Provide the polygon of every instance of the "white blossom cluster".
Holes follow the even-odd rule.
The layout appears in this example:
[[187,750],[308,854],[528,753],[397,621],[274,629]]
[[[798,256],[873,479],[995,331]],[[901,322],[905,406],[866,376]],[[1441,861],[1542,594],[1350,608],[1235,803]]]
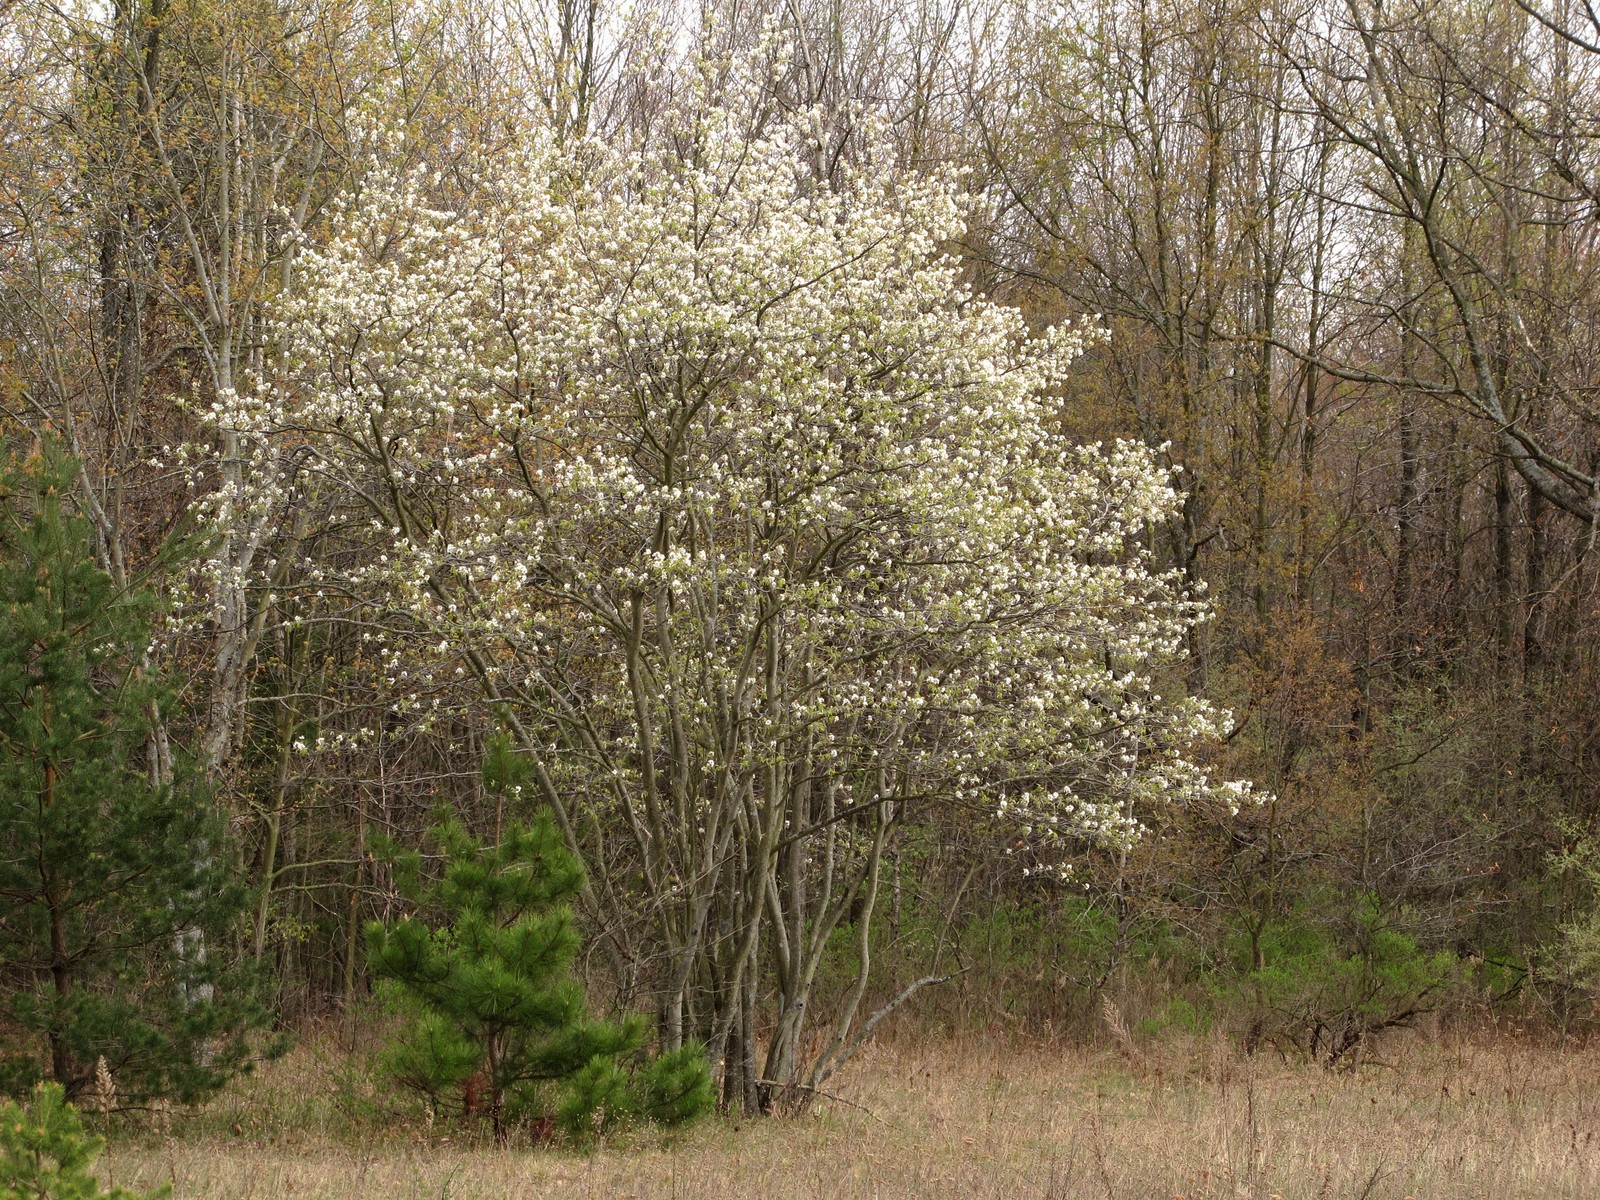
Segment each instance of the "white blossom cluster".
[[298,502],[296,488],[330,493],[369,530],[374,553],[326,581],[346,594],[382,595],[433,643],[432,661],[388,659],[396,694],[406,695],[405,673],[473,670],[517,715],[529,748],[573,811],[594,810],[632,835],[659,895],[689,879],[733,837],[764,827],[804,830],[864,807],[949,799],[979,803],[1047,852],[1082,836],[1126,843],[1150,804],[1201,799],[1237,807],[1249,787],[1209,780],[1187,754],[1216,731],[1217,715],[1203,702],[1158,690],[1204,607],[1151,565],[1143,533],[1177,506],[1173,481],[1144,445],[1071,446],[1054,429],[1052,387],[1096,331],[1068,326],[1033,334],[1017,311],[973,295],[945,249],[963,230],[959,182],[870,164],[828,181],[818,174],[820,123],[805,117],[760,130],[740,103],[689,98],[671,154],[629,153],[589,142],[560,148],[536,130],[465,182],[372,169],[324,244],[303,249],[297,290],[278,309],[282,359],[273,376],[219,402],[210,417],[252,456],[248,487],[219,510]]

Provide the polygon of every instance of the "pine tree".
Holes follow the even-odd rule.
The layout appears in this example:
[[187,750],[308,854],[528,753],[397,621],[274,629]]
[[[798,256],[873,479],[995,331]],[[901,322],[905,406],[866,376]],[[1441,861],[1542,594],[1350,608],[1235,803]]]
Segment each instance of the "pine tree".
[[[390,1075],[437,1103],[443,1094],[482,1079],[496,1139],[504,1143],[517,1116],[558,1117],[569,1131],[580,1135],[624,1118],[639,1117],[670,1123],[691,1118],[710,1106],[712,1096],[704,1049],[696,1046],[646,1062],[637,1055],[646,1038],[645,1023],[635,1015],[613,1022],[592,1018],[572,966],[580,942],[569,902],[582,885],[582,865],[566,848],[550,814],[542,811],[530,824],[507,824],[497,845],[488,845],[473,837],[457,817],[447,818],[432,831],[442,851],[443,871],[436,882],[424,882],[422,857],[415,853],[396,856],[397,883],[410,900],[438,919],[434,926],[419,918],[369,926],[369,963],[376,977],[391,981],[411,1011],[409,1027],[385,1057]],[[516,792],[517,760],[502,741],[494,744],[485,767],[486,780],[501,802]]]
[[220,951],[248,896],[229,876],[220,825],[196,785],[157,778],[148,760],[155,725],[171,691],[150,667],[147,652],[153,597],[144,589],[119,587],[93,560],[88,523],[71,511],[71,465],[47,446],[0,476],[0,1001],[27,1036],[0,1050],[0,1083],[15,1093],[47,1074],[72,1098],[92,1082],[99,1058],[115,1075],[125,1102],[164,1096],[190,1101],[216,1088],[247,1062],[247,1033],[265,1019]]
[[104,1146],[104,1139],[85,1133],[76,1110],[67,1102],[60,1084],[42,1083],[36,1086],[27,1109],[8,1102],[0,1103],[0,1200],[164,1200],[171,1192],[166,1185],[142,1196],[114,1186],[103,1191],[91,1168]]

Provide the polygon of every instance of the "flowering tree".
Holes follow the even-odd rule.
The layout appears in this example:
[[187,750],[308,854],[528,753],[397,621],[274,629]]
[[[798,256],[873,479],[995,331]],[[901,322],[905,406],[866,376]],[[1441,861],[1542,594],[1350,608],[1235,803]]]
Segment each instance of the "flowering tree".
[[[1051,388],[1090,335],[1067,327],[1032,336],[1016,311],[973,297],[942,247],[963,230],[955,181],[870,167],[819,183],[819,126],[802,119],[760,129],[750,94],[713,104],[702,92],[676,120],[673,152],[654,156],[529,136],[445,208],[435,179],[374,173],[327,243],[302,257],[304,288],[281,308],[282,372],[216,415],[269,465],[293,439],[393,546],[344,586],[389,589],[435,649],[432,661],[393,660],[396,672],[471,671],[530,760],[535,789],[591,872],[585,900],[606,923],[617,962],[653,988],[666,1048],[701,1037],[724,1067],[724,1098],[757,1108],[814,1090],[866,1035],[871,919],[886,848],[930,804],[960,799],[1015,824],[1045,865],[1061,858],[1067,838],[1131,839],[1143,804],[1184,798],[1236,802],[1242,787],[1212,784],[1184,755],[1215,723],[1204,703],[1156,691],[1200,608],[1150,565],[1140,534],[1177,504],[1171,481],[1141,445],[1072,447],[1053,432]],[[857,980],[808,1055],[809,1003],[831,934],[853,921]],[[756,1063],[757,1008],[775,1024]]]

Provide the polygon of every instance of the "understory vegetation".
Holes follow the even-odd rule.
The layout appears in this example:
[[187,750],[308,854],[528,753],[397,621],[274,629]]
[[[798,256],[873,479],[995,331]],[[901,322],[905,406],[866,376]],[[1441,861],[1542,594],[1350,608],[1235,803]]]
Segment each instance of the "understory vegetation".
[[[126,0],[0,3],[0,1096],[10,1097],[7,1169],[83,1192],[102,1135],[141,1189],[207,1178],[229,1137],[347,1156],[362,1137],[382,1145],[382,1188],[452,1193],[415,1155],[447,1145],[477,1189],[534,1149],[595,1187],[628,1158],[696,1173],[722,1151],[767,1178],[805,1139],[866,1154],[879,1121],[903,1139],[968,1128],[924,1164],[894,1150],[858,1184],[1079,1195],[1404,1194],[1583,1194],[1593,1175],[1578,1070],[1561,1057],[1596,1033],[1600,992],[1600,18],[1569,0],[750,0]],[[1208,1133],[1167,1163],[1176,1112]],[[1040,1108],[1011,1077],[1067,1098]]]

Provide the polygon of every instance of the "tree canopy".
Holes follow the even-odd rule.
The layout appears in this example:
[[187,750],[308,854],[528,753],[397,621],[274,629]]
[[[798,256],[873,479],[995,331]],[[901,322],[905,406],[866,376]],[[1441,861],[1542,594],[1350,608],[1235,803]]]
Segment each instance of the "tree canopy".
[[720,1050],[753,1024],[748,988],[778,987],[779,1025],[759,1077],[748,1060],[739,1084],[757,1104],[772,1086],[816,1085],[851,1047],[868,1015],[851,1002],[812,1062],[797,1062],[812,984],[834,928],[869,921],[884,853],[907,823],[941,803],[977,804],[1018,830],[1042,869],[1061,869],[1064,839],[1130,840],[1146,805],[1182,800],[1236,808],[1247,787],[1212,783],[1187,752],[1217,730],[1211,708],[1172,682],[1202,604],[1152,561],[1143,534],[1180,503],[1169,472],[1140,444],[1073,445],[1054,428],[1055,387],[1095,331],[1072,325],[1033,333],[1019,312],[973,295],[946,247],[965,230],[956,180],[901,171],[872,156],[833,181],[816,175],[817,115],[754,125],[752,80],[703,85],[676,114],[671,154],[615,153],[591,142],[565,148],[535,122],[515,149],[477,166],[471,192],[444,208],[427,174],[378,171],[299,266],[304,286],[280,310],[281,366],[211,419],[253,451],[250,504],[289,504],[296,484],[284,477],[289,431],[316,463],[321,497],[389,531],[391,551],[340,576],[341,590],[387,589],[435,651],[390,673],[387,684],[403,694],[446,664],[466,663],[509,720],[537,790],[600,885],[596,904],[648,904],[666,1045],[701,1038]]

